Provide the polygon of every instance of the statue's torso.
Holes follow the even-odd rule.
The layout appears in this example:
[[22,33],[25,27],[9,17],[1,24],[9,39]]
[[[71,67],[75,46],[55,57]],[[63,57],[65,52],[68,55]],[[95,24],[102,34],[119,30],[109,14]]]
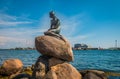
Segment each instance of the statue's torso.
[[55,18],[54,20],[51,20],[51,29],[56,29],[60,28],[60,23],[59,19]]

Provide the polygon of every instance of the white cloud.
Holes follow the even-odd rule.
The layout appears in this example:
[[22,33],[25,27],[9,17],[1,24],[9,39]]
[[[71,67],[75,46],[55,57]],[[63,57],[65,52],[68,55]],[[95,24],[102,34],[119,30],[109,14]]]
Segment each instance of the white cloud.
[[[43,17],[41,17],[38,25],[41,32],[42,31],[47,31],[48,28],[49,30],[50,24],[50,19],[48,15],[49,14],[44,14]],[[38,31],[39,31],[39,30],[38,29]]]
[[[34,44],[33,39],[22,38],[16,37],[10,37],[0,36],[0,48],[2,46],[6,47],[4,46],[8,47],[6,46],[10,47],[8,48],[12,47],[10,48],[15,47],[23,47],[21,46],[26,47],[31,47],[32,46],[33,48]],[[12,42],[12,46],[11,44]]]
[[18,18],[15,16],[11,16],[4,13],[0,13],[0,18],[1,16],[0,20],[6,20],[7,21],[12,20],[16,20]]
[[[0,16],[0,27],[5,27],[5,28],[0,29],[0,48],[4,48],[8,47],[6,48],[17,47],[33,47],[34,45],[34,37],[32,35],[37,32],[35,31],[39,29],[34,29],[27,27],[26,28],[23,26],[26,26],[26,24],[32,24],[34,21],[34,23],[37,21],[28,18],[25,16],[15,16],[9,15],[5,13],[2,13],[1,11]],[[7,27],[4,26],[17,26],[19,25],[22,24],[21,27],[17,28]],[[41,29],[40,31],[42,31]]]
[[10,15],[4,13],[0,13],[0,26],[16,26],[20,24],[31,24],[32,22],[28,20],[27,21],[24,17],[22,18],[23,17],[18,17]]
[[61,28],[61,33],[64,35],[68,37],[74,35],[78,29],[81,30],[82,28],[82,22],[83,24],[82,19],[84,16],[83,14],[79,14],[72,16],[67,17],[63,15],[58,14],[60,15],[57,16],[60,18],[61,24],[62,30]]
[[21,24],[29,24],[33,22],[26,22],[28,21],[19,22],[21,21],[17,22],[10,22],[4,21],[0,21],[0,25],[9,26],[15,26]]
[[25,39],[20,39],[13,37],[15,38],[11,37],[0,36],[0,42],[4,42],[13,41],[23,41]]
[[72,45],[72,46],[77,43],[85,43],[85,40],[95,35],[91,34],[85,34],[87,35],[82,35],[72,36],[68,37],[68,39]]

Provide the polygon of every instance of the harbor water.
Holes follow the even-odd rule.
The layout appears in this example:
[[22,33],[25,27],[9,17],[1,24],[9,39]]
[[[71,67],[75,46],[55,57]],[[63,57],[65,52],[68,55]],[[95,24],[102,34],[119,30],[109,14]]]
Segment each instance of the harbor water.
[[[74,61],[71,62],[71,64],[79,70],[92,69],[96,69],[105,71],[116,72],[120,73],[120,51],[118,50],[75,50],[73,51],[74,55]],[[25,67],[28,66],[30,66],[35,63],[35,62],[40,55],[36,50],[0,50],[0,65],[2,64],[4,60],[11,58],[17,58],[21,60],[22,60],[23,63]]]

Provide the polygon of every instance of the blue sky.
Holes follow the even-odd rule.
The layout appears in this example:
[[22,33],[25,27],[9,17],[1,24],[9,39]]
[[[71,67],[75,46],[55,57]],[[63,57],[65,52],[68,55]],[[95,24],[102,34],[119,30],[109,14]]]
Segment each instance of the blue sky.
[[5,48],[24,47],[33,47],[34,45],[34,38],[37,36],[43,35],[43,32],[47,30],[50,26],[50,24],[49,11],[54,10],[56,14],[56,16],[60,19],[61,23],[61,29],[62,27],[61,34],[64,36],[70,41],[71,45],[73,45],[76,43],[84,43],[90,45],[88,46],[97,47],[102,47],[106,48],[115,46],[115,40],[118,40],[118,45],[120,48],[120,4],[120,0],[0,0],[0,48]]

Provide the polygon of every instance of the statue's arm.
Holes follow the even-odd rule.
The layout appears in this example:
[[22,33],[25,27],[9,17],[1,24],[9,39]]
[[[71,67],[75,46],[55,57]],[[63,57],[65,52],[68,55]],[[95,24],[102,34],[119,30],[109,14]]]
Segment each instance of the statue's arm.
[[57,19],[55,25],[54,24],[54,29],[58,29],[56,28],[60,27],[60,21],[61,20]]
[[54,26],[51,19],[50,25],[51,23],[50,28],[50,29],[54,29]]
[[51,19],[51,24],[50,29],[56,29],[60,26],[60,22],[58,18],[54,24],[53,24]]
[[61,20],[57,19],[57,24],[56,22],[57,29],[60,25],[60,21]]

